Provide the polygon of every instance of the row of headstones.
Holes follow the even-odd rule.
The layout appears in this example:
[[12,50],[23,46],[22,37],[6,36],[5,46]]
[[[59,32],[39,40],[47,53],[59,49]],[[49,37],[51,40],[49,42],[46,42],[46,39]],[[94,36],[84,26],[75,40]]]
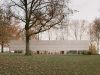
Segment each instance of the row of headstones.
[[[83,54],[84,51],[62,51],[64,50],[60,51],[56,52],[57,51],[52,52],[48,51],[42,51],[36,50],[38,51],[33,51],[30,53],[35,54]],[[14,53],[23,53],[23,52],[19,50],[20,51],[14,51]]]
[[55,52],[43,51],[36,51],[32,53],[35,54],[83,54],[87,51],[63,51]]

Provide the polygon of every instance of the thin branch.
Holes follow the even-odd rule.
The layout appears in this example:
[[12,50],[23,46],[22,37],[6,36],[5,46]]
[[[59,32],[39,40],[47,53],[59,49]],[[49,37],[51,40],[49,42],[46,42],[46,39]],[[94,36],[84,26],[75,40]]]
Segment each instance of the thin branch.
[[10,7],[15,6],[19,7],[24,10],[26,9],[22,6],[18,4],[12,0],[11,1],[15,4],[11,5],[10,6]]
[[15,16],[15,18],[20,20],[25,23],[26,23],[25,19],[22,18],[18,16],[13,15],[14,18]]

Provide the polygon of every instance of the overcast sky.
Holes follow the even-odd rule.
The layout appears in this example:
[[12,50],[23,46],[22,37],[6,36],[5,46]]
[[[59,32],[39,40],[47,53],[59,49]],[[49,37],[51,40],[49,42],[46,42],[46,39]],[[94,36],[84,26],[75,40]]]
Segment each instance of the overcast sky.
[[72,8],[77,10],[80,12],[74,13],[72,18],[77,19],[85,19],[91,21],[100,16],[100,0],[71,0],[71,4]]

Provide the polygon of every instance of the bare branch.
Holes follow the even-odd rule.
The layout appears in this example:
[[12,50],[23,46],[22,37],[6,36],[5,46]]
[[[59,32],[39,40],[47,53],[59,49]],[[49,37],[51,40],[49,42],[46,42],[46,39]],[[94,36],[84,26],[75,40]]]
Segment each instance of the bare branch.
[[[37,34],[41,32],[43,32],[50,29],[61,22],[63,20],[64,16],[59,20],[59,21],[55,23],[50,25],[51,26],[47,26],[49,27],[45,29],[45,28],[46,25],[42,23],[41,22],[41,26],[40,29],[36,32],[31,33],[29,36],[34,35],[32,34]],[[44,29],[42,29],[43,27]]]
[[12,0],[11,1],[15,4],[10,5],[10,7],[15,6],[19,7],[24,10],[26,9],[21,5],[18,4]]

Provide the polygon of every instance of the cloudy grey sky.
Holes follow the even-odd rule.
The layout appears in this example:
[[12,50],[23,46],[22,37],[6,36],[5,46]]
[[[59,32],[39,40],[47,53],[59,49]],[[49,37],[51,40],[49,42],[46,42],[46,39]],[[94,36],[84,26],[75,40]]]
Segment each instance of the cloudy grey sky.
[[[74,19],[85,19],[91,21],[100,16],[100,0],[71,0],[71,7],[74,9],[80,11],[78,12],[73,14],[73,16],[70,16]],[[4,0],[0,0],[2,4],[2,1],[4,1]]]
[[100,0],[71,0],[71,4],[72,8],[77,10],[80,12],[74,13],[72,18],[75,19],[85,19],[91,21],[98,17],[100,17]]

